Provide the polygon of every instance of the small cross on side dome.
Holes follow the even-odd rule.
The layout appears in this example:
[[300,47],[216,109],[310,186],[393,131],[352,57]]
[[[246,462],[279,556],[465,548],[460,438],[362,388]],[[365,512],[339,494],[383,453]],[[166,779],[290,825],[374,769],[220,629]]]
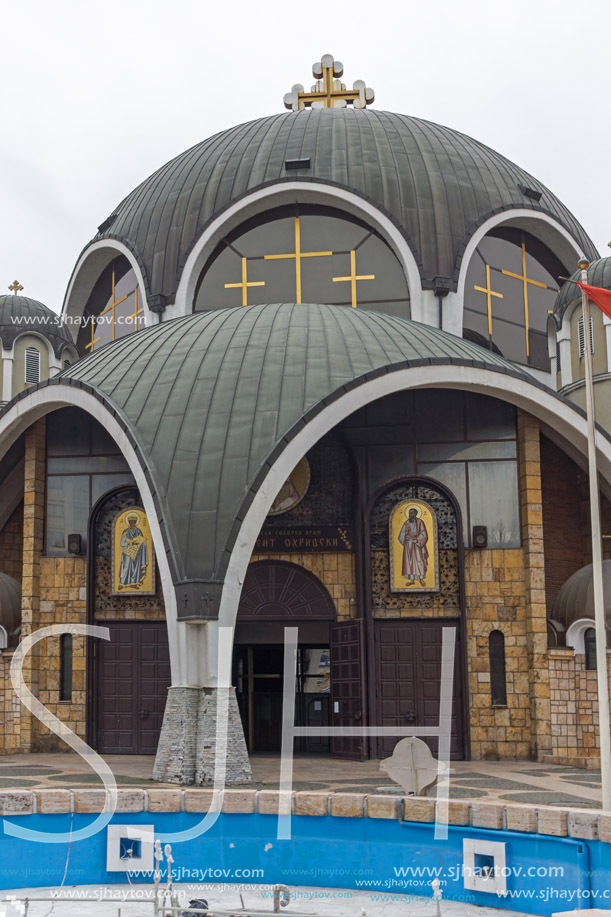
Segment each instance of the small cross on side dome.
[[9,291],[13,292],[15,296],[25,288],[15,279],[12,284],[8,286]]
[[324,54],[320,61],[315,63],[311,69],[316,80],[310,92],[305,92],[302,84],[293,85],[291,92],[284,95],[284,104],[287,109],[294,111],[300,111],[309,106],[313,109],[328,108],[344,108],[351,104],[356,108],[365,108],[369,104],[373,103],[375,96],[373,89],[367,87],[365,82],[361,80],[354,81],[352,90],[347,89],[345,84],[338,79],[343,75],[343,65],[340,61],[336,61],[331,54]]

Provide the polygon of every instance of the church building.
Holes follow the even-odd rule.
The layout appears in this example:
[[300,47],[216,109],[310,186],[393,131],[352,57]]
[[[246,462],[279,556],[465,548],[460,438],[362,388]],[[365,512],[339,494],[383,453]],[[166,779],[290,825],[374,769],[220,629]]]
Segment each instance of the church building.
[[[544,184],[489,147],[451,128],[375,108],[373,91],[360,79],[347,89],[341,64],[328,55],[314,65],[312,89],[296,84],[284,98],[285,111],[222,131],[176,157],[144,181],[103,219],[73,268],[60,316],[25,295],[17,280],[0,300],[2,367],[0,442],[0,755],[69,749],[19,702],[10,680],[10,664],[20,640],[49,625],[88,624],[109,628],[109,640],[65,632],[40,641],[24,659],[24,680],[41,703],[100,754],[154,755],[157,780],[199,785],[213,780],[217,710],[228,708],[227,783],[249,781],[251,755],[280,753],[285,627],[298,628],[295,725],[435,728],[439,725],[444,634],[454,635],[450,757],[460,760],[526,759],[588,767],[598,761],[595,653],[583,368],[585,347],[593,349],[599,427],[598,449],[605,557],[611,545],[611,322],[594,308],[590,329],[584,329],[575,284],[578,262],[588,261],[588,282],[611,289],[611,260],[601,257],[577,220]],[[297,737],[295,753],[372,760],[392,755],[395,737]],[[611,622],[611,560],[605,560]]]

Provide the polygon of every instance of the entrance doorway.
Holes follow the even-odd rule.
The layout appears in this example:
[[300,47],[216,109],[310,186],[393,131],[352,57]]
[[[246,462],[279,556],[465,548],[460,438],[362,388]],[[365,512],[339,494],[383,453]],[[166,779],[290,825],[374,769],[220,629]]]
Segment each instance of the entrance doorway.
[[156,753],[171,675],[166,621],[143,622],[139,621],[126,622],[100,621],[110,629],[110,640],[96,641],[97,750],[103,754],[137,754],[152,755]]
[[[456,627],[451,731],[451,759],[463,761],[465,754],[459,620],[448,619],[428,620],[375,620],[375,653],[377,725],[389,727],[409,725],[435,727],[439,726],[439,706],[440,700],[443,627]],[[379,737],[377,741],[377,758],[390,756],[398,739],[393,737]],[[438,749],[438,737],[423,737],[436,757]]]
[[[234,656],[234,682],[247,745],[250,753],[277,754],[281,749],[283,689],[284,646],[279,644],[268,646],[236,646]],[[300,646],[297,655],[295,726],[327,726],[329,722],[330,676],[330,660],[328,647],[306,647]],[[308,736],[295,739],[295,752],[305,754],[329,754],[329,737]]]
[[[314,727],[330,726],[331,712],[331,666],[330,633],[336,614],[335,606],[325,587],[312,573],[291,563],[279,561],[261,561],[250,565],[245,579],[238,614],[234,647],[233,678],[248,748],[251,753],[276,754],[281,751],[284,656],[284,632],[286,627],[296,627],[298,631],[295,725]],[[329,755],[331,742],[327,736],[298,737],[295,741],[295,753]]]

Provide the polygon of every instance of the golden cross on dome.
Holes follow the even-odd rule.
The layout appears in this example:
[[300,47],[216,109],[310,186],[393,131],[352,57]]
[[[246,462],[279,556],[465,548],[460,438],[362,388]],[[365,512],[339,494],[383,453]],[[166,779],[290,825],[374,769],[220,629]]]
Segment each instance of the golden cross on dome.
[[14,280],[12,284],[8,286],[8,289],[15,295],[16,295],[25,288],[16,280]]
[[490,270],[490,265],[486,264],[486,288],[474,285],[474,290],[481,292],[487,295],[488,327],[489,338],[492,338],[492,297],[503,298],[503,294],[493,291],[491,287]]
[[313,65],[312,71],[316,81],[309,92],[304,91],[304,86],[300,84],[293,85],[291,92],[284,95],[284,104],[287,109],[294,111],[299,111],[309,107],[314,109],[327,108],[344,108],[349,104],[360,109],[372,104],[375,98],[374,91],[366,86],[363,80],[354,81],[352,90],[348,90],[339,78],[343,75],[343,64],[339,61],[335,61],[332,55],[324,54],[320,61]]
[[505,275],[510,276],[523,282],[524,309],[526,344],[526,355],[529,356],[529,316],[528,293],[528,283],[541,288],[548,289],[546,284],[527,277],[526,262],[526,245],[522,241],[522,266],[523,270],[521,275],[504,269],[501,271]]
[[375,279],[375,275],[356,275],[356,251],[352,249],[350,253],[351,271],[350,276],[338,277],[333,277],[333,282],[351,282],[351,304],[353,308],[357,308],[357,281]]
[[260,281],[255,282],[253,281],[247,281],[247,257],[241,257],[242,269],[242,278],[241,282],[223,284],[226,289],[233,288],[242,288],[242,306],[248,306],[248,288],[256,286],[264,286],[266,282]]
[[296,303],[301,304],[301,259],[306,258],[331,256],[334,252],[330,251],[307,252],[305,253],[301,251],[301,243],[300,218],[295,216],[295,253],[265,255],[263,259],[268,260],[290,259],[294,257],[296,266]]

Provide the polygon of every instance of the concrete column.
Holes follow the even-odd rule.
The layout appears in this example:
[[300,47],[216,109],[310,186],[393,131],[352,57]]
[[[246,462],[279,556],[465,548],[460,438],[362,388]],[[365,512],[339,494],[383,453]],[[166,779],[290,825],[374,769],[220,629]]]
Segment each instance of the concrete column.
[[218,754],[226,763],[225,781],[227,785],[248,782],[253,778],[235,692],[235,688],[213,688],[181,687],[177,686],[169,689],[163,724],[155,762],[153,776],[156,780],[185,785],[213,785],[215,776],[217,711],[220,694],[226,691],[228,708],[227,743],[218,749]]
[[551,753],[549,666],[547,648],[547,628],[541,482],[540,437],[538,420],[518,409],[518,444],[522,539],[525,571],[526,627],[528,661],[531,727],[531,753],[535,759]]
[[[32,425],[25,435],[23,552],[22,581],[22,637],[29,636],[40,627],[40,567],[44,536],[44,512],[46,475],[45,470],[45,418]],[[22,752],[35,750],[38,721],[22,707],[20,742]],[[39,657],[40,645],[36,645],[24,659],[23,672],[25,682],[34,694],[38,694]]]

